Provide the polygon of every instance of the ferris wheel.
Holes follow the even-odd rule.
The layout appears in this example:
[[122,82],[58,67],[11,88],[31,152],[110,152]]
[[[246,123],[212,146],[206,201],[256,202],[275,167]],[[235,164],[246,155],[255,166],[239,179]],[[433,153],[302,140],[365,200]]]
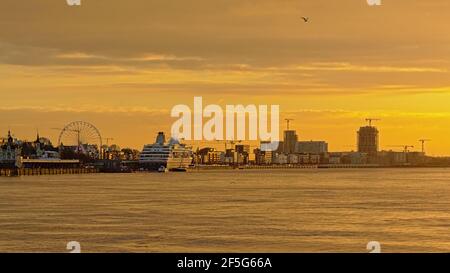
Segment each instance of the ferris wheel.
[[78,152],[86,152],[87,147],[94,147],[100,150],[102,146],[102,138],[99,130],[93,125],[87,122],[81,121],[76,121],[70,123],[63,128],[59,136],[58,141],[58,145],[70,146],[77,147]]

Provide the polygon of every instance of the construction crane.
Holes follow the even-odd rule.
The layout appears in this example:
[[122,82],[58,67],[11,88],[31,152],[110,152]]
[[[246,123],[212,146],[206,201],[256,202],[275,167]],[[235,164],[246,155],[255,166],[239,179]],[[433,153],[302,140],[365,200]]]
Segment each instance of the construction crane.
[[387,147],[402,147],[404,149],[404,153],[408,153],[409,152],[409,148],[414,148],[414,146],[410,145],[391,145]]
[[414,148],[414,146],[410,145],[405,145],[404,148],[404,152],[407,153],[409,152],[408,148]]
[[420,139],[419,142],[421,142],[422,148],[422,153],[425,153],[425,143],[431,141],[431,139]]
[[290,122],[294,120],[295,119],[285,119],[285,120],[287,123],[287,128],[288,132],[290,128],[289,124],[290,126]]
[[109,147],[109,141],[111,141],[115,139],[113,138],[104,138],[104,139],[106,142],[107,147]]
[[380,119],[372,118],[366,118],[366,122],[369,122],[369,126],[372,127],[372,122],[375,121],[380,121]]
[[234,145],[238,143],[242,143],[242,140],[237,140],[235,141],[230,141],[227,143],[231,143],[229,144]]

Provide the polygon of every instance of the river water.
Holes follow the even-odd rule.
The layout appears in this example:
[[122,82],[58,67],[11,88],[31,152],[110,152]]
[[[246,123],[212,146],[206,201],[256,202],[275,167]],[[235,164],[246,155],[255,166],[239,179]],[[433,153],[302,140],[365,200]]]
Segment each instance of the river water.
[[68,252],[65,245],[70,241],[79,241],[82,252],[364,252],[369,241],[379,241],[383,252],[450,252],[450,169],[437,169],[333,169],[205,171],[186,173],[97,174],[0,178],[0,252]]

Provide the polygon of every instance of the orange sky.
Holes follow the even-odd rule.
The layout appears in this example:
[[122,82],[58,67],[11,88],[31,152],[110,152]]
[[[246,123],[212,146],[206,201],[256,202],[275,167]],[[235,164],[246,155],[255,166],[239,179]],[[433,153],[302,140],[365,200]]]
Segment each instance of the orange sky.
[[[172,122],[168,111],[176,104],[192,104],[193,96],[203,96],[204,103],[233,104],[280,104],[282,117],[294,117],[293,127],[298,130],[301,139],[328,140],[331,150],[349,150],[355,143],[356,131],[366,117],[382,118],[379,124],[381,148],[391,145],[419,145],[418,138],[431,138],[427,151],[435,155],[450,154],[450,18],[450,2],[446,0],[421,1],[417,0],[384,0],[381,7],[369,7],[365,0],[191,0],[187,1],[175,0],[82,0],[82,7],[68,7],[64,0],[3,0],[0,12],[0,86],[2,102],[0,106],[0,132],[6,132],[9,126],[19,138],[33,139],[36,129],[56,141],[58,132],[51,129],[75,120],[85,120],[95,124],[105,137],[113,137],[119,145],[139,148],[145,143],[152,142],[157,131],[168,131]],[[302,23],[301,16],[311,17],[308,24]]]

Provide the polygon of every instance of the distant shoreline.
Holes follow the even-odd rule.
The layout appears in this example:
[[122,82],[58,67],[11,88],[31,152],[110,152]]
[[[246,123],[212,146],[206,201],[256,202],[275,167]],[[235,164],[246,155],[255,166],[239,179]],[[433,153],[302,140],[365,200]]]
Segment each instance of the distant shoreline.
[[[186,172],[226,170],[228,171],[239,170],[289,170],[328,169],[415,169],[438,168],[450,168],[450,166],[446,165],[441,166],[435,165],[426,166],[422,165],[420,166],[404,165],[394,166],[372,165],[323,165],[279,165],[257,166],[233,166],[203,165],[201,166],[188,168]],[[110,174],[123,174],[130,173],[128,174],[145,173],[159,173],[156,171],[140,170],[121,172],[114,172],[100,171],[96,169],[82,168],[77,169],[70,169],[66,170],[58,169],[53,170],[45,169],[25,169],[21,170],[17,169],[0,169],[0,177],[40,176],[46,176],[80,174],[97,174],[101,173]]]
[[394,165],[390,166],[386,165],[366,164],[362,165],[343,164],[339,165],[327,164],[321,164],[317,165],[272,165],[262,166],[258,165],[242,166],[224,166],[210,165],[212,166],[205,165],[189,168],[189,170],[206,170],[225,169],[230,170],[243,169],[241,170],[250,169],[254,170],[265,169],[373,169],[375,168],[380,169],[403,168],[450,168],[450,165],[405,165]]

